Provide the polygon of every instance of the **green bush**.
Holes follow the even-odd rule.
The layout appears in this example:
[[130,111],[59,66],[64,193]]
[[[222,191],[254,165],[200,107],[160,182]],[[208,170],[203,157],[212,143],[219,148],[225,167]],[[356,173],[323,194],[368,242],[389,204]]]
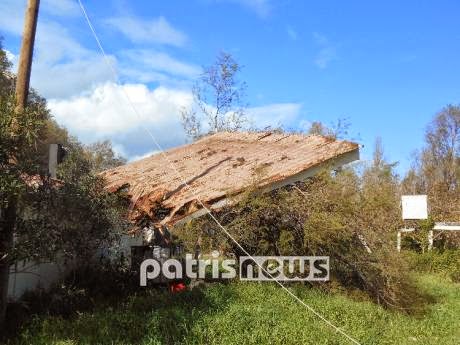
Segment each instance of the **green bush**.
[[45,315],[67,319],[75,316],[83,312],[92,310],[101,299],[104,303],[115,304],[120,298],[124,298],[138,291],[138,277],[115,261],[108,261],[96,266],[82,266],[70,273],[64,281],[47,290],[41,289],[26,292],[18,302],[12,303],[8,306],[8,317],[5,332],[0,333],[0,337],[9,337],[16,334],[21,327],[27,326],[30,320]]
[[434,250],[422,253],[407,252],[406,254],[409,260],[411,268],[419,272],[434,273],[440,274],[450,278],[454,282],[460,282],[460,250],[440,250],[434,249]]
[[[264,194],[249,192],[233,206],[224,209],[217,215],[220,221],[236,240],[252,255],[324,255],[330,257],[332,283],[317,285],[324,289],[340,289],[355,295],[359,290],[374,301],[387,307],[412,313],[414,304],[420,307],[426,299],[415,287],[409,268],[403,256],[397,253],[395,247],[395,234],[401,223],[397,182],[395,178],[384,171],[375,172],[369,171],[361,177],[352,170],[346,170],[339,173],[332,174],[326,171],[321,174],[302,183]],[[238,246],[234,245],[210,218],[203,217],[187,224],[174,232],[190,251],[200,237],[204,251],[218,248],[237,257],[244,254]]]

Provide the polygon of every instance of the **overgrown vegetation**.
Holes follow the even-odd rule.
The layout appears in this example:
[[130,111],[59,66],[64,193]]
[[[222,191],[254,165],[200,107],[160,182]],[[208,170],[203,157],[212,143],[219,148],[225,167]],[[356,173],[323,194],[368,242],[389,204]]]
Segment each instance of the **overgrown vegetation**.
[[[0,91],[0,324],[3,323],[7,302],[8,279],[11,265],[21,260],[27,260],[29,264],[59,260],[64,260],[87,264],[97,248],[114,244],[124,226],[123,215],[126,209],[123,196],[110,193],[104,189],[104,180],[96,173],[102,169],[122,164],[124,161],[114,154],[108,142],[85,147],[72,137],[52,119],[46,105],[46,101],[33,90],[29,94],[27,108],[18,111],[13,94],[14,76],[9,70],[11,66],[0,44],[0,79],[2,87]],[[68,152],[65,161],[59,168],[58,179],[51,179],[47,174],[48,146],[52,142],[64,144]]]
[[[394,171],[395,164],[384,161],[381,142],[377,141],[373,162],[361,169],[326,170],[315,177],[288,187],[263,194],[254,189],[217,214],[220,221],[239,243],[252,255],[326,255],[331,257],[331,282],[310,288],[299,284],[290,286],[296,293],[364,343],[400,343],[455,344],[460,336],[455,324],[460,315],[458,286],[439,278],[445,276],[455,282],[460,282],[459,251],[443,249],[458,247],[459,237],[445,236],[436,244],[440,251],[397,254],[395,250],[395,231],[402,226],[399,202],[401,193],[428,193],[432,218],[416,224],[418,231],[405,239],[406,248],[421,252],[426,248],[426,233],[435,221],[458,221],[460,214],[460,107],[447,105],[427,128],[426,145],[418,155],[413,167],[401,183]],[[316,343],[340,344],[339,336],[297,305],[273,285],[232,283],[228,285],[215,284],[173,296],[158,290],[137,292],[131,276],[119,266],[104,264],[95,272],[84,265],[61,285],[48,292],[30,293],[10,309],[11,320],[25,321],[17,339],[11,340],[11,344],[176,343],[202,344],[217,343]],[[72,137],[51,118],[44,99],[32,90],[27,110],[18,114],[14,111],[10,65],[4,52],[0,48],[0,183],[0,212],[2,224],[13,224],[15,247],[0,247],[0,266],[7,267],[16,260],[53,260],[59,256],[85,263],[96,249],[115,242],[125,224],[121,216],[126,208],[120,195],[107,193],[98,172],[122,164],[126,161],[115,155],[109,141],[85,146]],[[207,132],[240,130],[245,122],[243,97],[245,85],[236,78],[242,67],[228,53],[221,53],[213,65],[206,69],[193,89],[195,106],[183,112],[183,123],[188,135],[194,139]],[[211,219],[204,217],[187,224],[174,232],[192,252],[199,238],[204,250],[219,249],[228,254],[238,256],[243,254],[219,229]],[[69,152],[56,181],[47,177],[46,170],[48,144],[57,142],[64,144]],[[315,121],[308,133],[340,138],[346,134],[347,124],[339,122],[335,131]],[[417,283],[410,270],[434,273],[439,276],[425,276]],[[437,307],[429,306],[433,295],[439,299]],[[8,211],[13,201],[18,207],[14,214]],[[422,314],[426,315],[422,320],[404,314]],[[4,287],[5,277],[0,275],[0,286]],[[396,314],[386,308],[405,312]]]
[[86,265],[78,266],[63,279],[47,290],[41,289],[26,292],[19,301],[10,304],[8,308],[8,317],[5,327],[4,340],[16,336],[19,329],[30,322],[33,318],[42,317],[49,317],[70,318],[75,317],[83,312],[90,312],[103,301],[104,305],[115,304],[121,299],[138,292],[138,277],[126,267],[121,256],[113,260],[103,259],[96,265]]
[[438,250],[436,249],[432,251],[423,253],[417,253],[409,250],[406,254],[409,259],[410,267],[418,272],[435,273],[450,278],[453,282],[460,283],[460,250]]
[[[460,105],[447,105],[437,114],[427,128],[425,136],[425,145],[420,152],[416,153],[412,168],[407,174],[402,182],[403,192],[409,194],[427,194],[430,208],[430,216],[434,222],[460,222]],[[460,237],[457,232],[442,234],[442,241],[440,245],[447,248],[460,248]]]
[[[414,285],[403,257],[394,252],[394,231],[402,224],[398,201],[398,184],[390,166],[377,158],[373,165],[361,176],[351,169],[333,173],[326,171],[296,186],[274,191],[267,194],[249,193],[234,206],[226,209],[219,213],[219,219],[236,240],[252,255],[330,255],[332,280],[330,284],[321,286],[327,289],[337,289],[349,291],[362,291],[376,302],[390,308],[411,312],[413,307],[421,308],[424,300]],[[233,245],[210,219],[202,218],[189,223],[182,229],[177,229],[176,233],[191,249],[200,236],[205,250],[219,249],[237,256],[244,255],[238,247]]]
[[41,176],[37,185],[26,186],[25,193],[20,197],[19,209],[16,225],[16,240],[15,250],[10,253],[13,260],[35,260],[40,261],[66,260],[73,261],[79,264],[85,264],[93,257],[98,249],[115,245],[128,223],[122,219],[127,207],[121,194],[108,193],[104,188],[105,184],[104,180],[93,172],[93,162],[88,159],[88,155],[78,143],[74,143],[68,150],[66,160],[59,166],[58,181]]
[[[18,338],[10,341],[9,345],[29,344],[64,345],[108,344],[112,345],[131,344],[274,344],[350,344],[347,340],[294,301],[282,290],[270,283],[235,283],[230,285],[214,284],[174,295],[156,290],[149,290],[120,298],[115,302],[101,299],[96,302],[97,306],[89,311],[82,311],[70,318],[59,316],[38,316],[30,323],[23,327]],[[418,288],[435,296],[438,302],[430,306],[423,318],[416,318],[399,313],[395,313],[365,301],[360,302],[340,295],[331,295],[316,289],[299,286],[294,288],[294,292],[304,301],[327,316],[331,321],[363,344],[397,344],[452,345],[457,344],[459,339],[458,320],[460,316],[460,288],[438,276],[424,275],[417,279]]]
[[[326,255],[331,257],[332,282],[325,288],[332,289],[338,288],[353,294],[356,290],[363,292],[374,301],[387,307],[408,312],[419,311],[429,298],[419,293],[410,277],[410,267],[405,257],[395,252],[395,234],[403,225],[400,208],[400,195],[408,192],[409,177],[401,184],[394,170],[396,163],[388,163],[384,158],[382,143],[377,139],[372,164],[368,166],[349,168],[334,172],[326,170],[321,174],[304,182],[262,195],[255,189],[246,193],[242,199],[234,200],[235,204],[218,213],[219,220],[239,243],[252,255]],[[432,228],[434,219],[453,220],[460,211],[460,203],[456,202],[459,193],[458,180],[455,176],[459,164],[457,147],[459,138],[456,133],[460,131],[456,118],[458,113],[454,108],[449,107],[437,116],[427,133],[427,151],[434,162],[426,161],[424,166],[431,164],[432,169],[425,168],[416,179],[425,183],[425,189],[434,203],[433,217],[413,224],[418,230],[411,236],[405,238],[406,247],[422,252],[427,248],[427,231]],[[210,218],[205,217],[189,223],[175,232],[191,250],[199,238],[205,250],[218,249],[238,256],[243,254],[239,248],[231,243]],[[435,243],[445,249],[453,244],[444,237]],[[334,133],[325,130],[323,125],[314,124],[311,132]],[[436,212],[436,206],[445,203],[448,211]],[[444,174],[451,182],[445,183]],[[442,194],[438,189],[444,185]],[[428,170],[433,174],[422,173]],[[436,169],[443,170],[435,174]],[[440,167],[435,166],[437,161]]]

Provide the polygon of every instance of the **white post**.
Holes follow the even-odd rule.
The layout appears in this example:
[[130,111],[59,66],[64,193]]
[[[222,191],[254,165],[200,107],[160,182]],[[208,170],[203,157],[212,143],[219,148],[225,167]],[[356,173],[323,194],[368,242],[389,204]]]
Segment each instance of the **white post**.
[[398,231],[397,236],[397,249],[399,253],[401,250],[401,231]]
[[428,234],[428,250],[432,250],[433,246],[434,239],[433,234],[433,230],[430,230]]

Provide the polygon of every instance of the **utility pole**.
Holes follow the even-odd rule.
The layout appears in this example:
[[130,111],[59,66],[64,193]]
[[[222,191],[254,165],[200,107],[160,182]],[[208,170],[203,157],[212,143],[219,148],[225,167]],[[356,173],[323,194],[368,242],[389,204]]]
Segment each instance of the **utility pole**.
[[[26,10],[24,28],[17,77],[15,95],[16,93],[16,113],[18,114],[24,111],[27,102],[30,80],[32,60],[39,6],[39,0],[29,0],[27,6]],[[11,260],[9,256],[14,244],[14,231],[16,224],[17,200],[17,196],[10,196],[6,207],[0,209],[0,330],[5,322],[6,311],[8,300],[8,289]]]
[[21,111],[25,108],[27,100],[29,88],[31,71],[34,44],[39,8],[40,0],[29,0],[26,8],[24,28],[18,68],[16,86],[15,95],[16,93],[17,111]]

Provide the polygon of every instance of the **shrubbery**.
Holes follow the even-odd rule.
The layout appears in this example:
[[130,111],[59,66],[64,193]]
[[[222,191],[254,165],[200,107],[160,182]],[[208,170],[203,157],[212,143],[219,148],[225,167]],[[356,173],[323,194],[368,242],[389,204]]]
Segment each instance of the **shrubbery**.
[[[337,288],[351,292],[362,291],[374,301],[387,307],[410,312],[415,304],[419,309],[424,299],[415,287],[407,264],[403,257],[396,252],[395,243],[395,232],[401,225],[401,220],[397,180],[389,168],[382,165],[367,169],[361,176],[351,170],[334,173],[327,171],[302,183],[264,194],[249,192],[235,205],[219,212],[218,218],[235,239],[252,255],[330,255],[331,283],[319,285],[326,289]],[[189,249],[193,248],[197,238],[201,237],[203,250],[219,249],[227,253],[232,253],[238,256],[243,254],[210,219],[204,217],[189,223],[175,232],[184,242]]]
[[423,253],[406,252],[406,254],[409,260],[410,266],[413,269],[420,272],[435,273],[449,277],[454,282],[460,283],[460,250],[436,250]]
[[8,318],[5,327],[5,331],[1,336],[7,337],[18,333],[18,328],[23,327],[33,318],[43,316],[50,316],[62,318],[69,318],[74,317],[80,313],[91,310],[102,302],[108,304],[117,304],[119,300],[135,293],[138,289],[138,277],[123,264],[117,260],[105,261],[97,265],[90,265],[82,266],[69,273],[66,279],[47,290],[41,289],[26,292],[19,301],[12,303],[8,306]]

